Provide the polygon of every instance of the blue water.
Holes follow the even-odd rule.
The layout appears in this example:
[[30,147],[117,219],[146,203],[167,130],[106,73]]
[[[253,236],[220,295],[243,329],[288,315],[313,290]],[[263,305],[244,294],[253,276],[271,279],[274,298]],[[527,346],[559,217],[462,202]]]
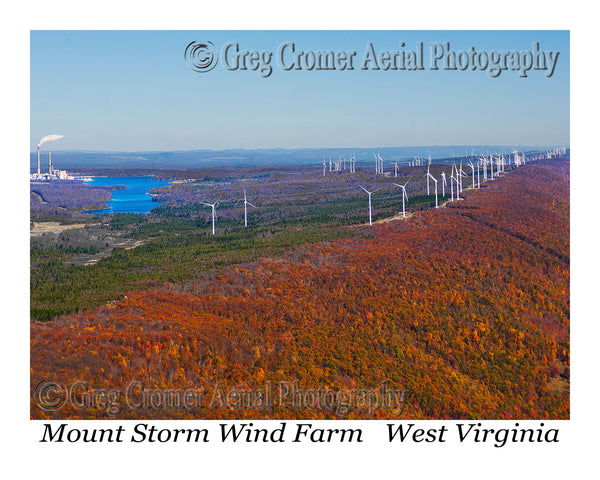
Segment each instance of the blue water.
[[140,176],[138,177],[94,177],[92,182],[87,182],[88,185],[99,186],[106,186],[123,185],[128,188],[124,190],[113,190],[112,195],[113,199],[105,204],[110,208],[106,209],[91,211],[87,213],[135,213],[144,214],[156,207],[165,204],[160,202],[152,202],[152,195],[147,193],[150,189],[169,185],[168,181],[156,181],[150,176]]

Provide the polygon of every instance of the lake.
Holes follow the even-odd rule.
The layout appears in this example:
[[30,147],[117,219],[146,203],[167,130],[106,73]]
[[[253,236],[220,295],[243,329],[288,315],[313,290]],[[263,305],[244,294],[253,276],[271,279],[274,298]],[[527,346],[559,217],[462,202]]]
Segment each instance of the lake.
[[86,183],[90,185],[103,187],[108,186],[123,185],[127,187],[125,190],[115,190],[111,191],[113,199],[106,203],[109,208],[101,210],[95,210],[86,213],[135,213],[144,214],[156,207],[165,203],[151,201],[153,196],[148,193],[150,189],[169,185],[169,181],[161,181],[153,180],[153,176],[139,176],[137,177],[93,177],[92,181]]

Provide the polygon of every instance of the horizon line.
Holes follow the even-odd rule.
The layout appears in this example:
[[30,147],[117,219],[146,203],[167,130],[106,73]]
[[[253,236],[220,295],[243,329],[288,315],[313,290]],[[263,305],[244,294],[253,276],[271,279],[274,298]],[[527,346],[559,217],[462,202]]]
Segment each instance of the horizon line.
[[[239,151],[258,151],[281,150],[285,151],[304,150],[346,150],[350,149],[363,150],[392,149],[390,148],[440,148],[487,147],[534,148],[552,148],[561,147],[570,148],[570,144],[536,145],[495,144],[453,144],[451,145],[415,145],[393,146],[357,147],[344,147],[340,146],[336,147],[261,147],[257,148],[239,147],[217,148],[201,148],[165,150],[109,150],[87,149],[48,149],[48,151],[55,153],[75,153],[79,152],[94,153],[163,153],[186,152],[199,152],[203,151],[210,152]],[[37,148],[29,153],[37,155]]]

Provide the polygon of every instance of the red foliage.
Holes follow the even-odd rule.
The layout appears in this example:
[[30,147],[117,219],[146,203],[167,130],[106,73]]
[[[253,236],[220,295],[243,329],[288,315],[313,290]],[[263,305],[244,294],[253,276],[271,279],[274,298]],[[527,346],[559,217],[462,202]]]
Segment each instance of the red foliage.
[[[301,247],[289,255],[231,269],[211,283],[166,286],[152,291],[130,292],[124,300],[82,314],[65,317],[49,324],[34,323],[31,328],[31,381],[34,386],[42,379],[55,379],[67,383],[84,379],[95,388],[123,388],[134,378],[153,388],[204,388],[210,398],[217,383],[229,387],[261,388],[265,381],[297,381],[302,388],[376,388],[383,382],[412,393],[403,418],[569,418],[569,389],[551,389],[549,383],[558,365],[569,365],[569,202],[568,163],[553,161],[524,166],[446,208],[416,214],[409,220],[373,226],[373,239],[352,238]],[[163,409],[121,412],[121,418],[326,418],[334,413],[312,409],[214,410],[204,407],[189,411]],[[103,409],[81,412],[68,407],[54,414],[44,412],[32,403],[31,414],[34,418],[88,418],[109,416]],[[373,418],[373,414],[354,410],[346,418]],[[379,409],[377,418],[395,418],[396,413]]]

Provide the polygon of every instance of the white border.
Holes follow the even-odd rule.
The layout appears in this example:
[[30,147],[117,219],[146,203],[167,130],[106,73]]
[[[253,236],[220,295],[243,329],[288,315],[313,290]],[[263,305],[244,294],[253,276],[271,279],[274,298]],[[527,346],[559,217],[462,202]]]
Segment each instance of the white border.
[[[584,170],[596,164],[593,154],[597,105],[596,85],[598,78],[594,14],[577,8],[572,2],[544,2],[504,1],[493,4],[478,2],[427,2],[411,5],[376,1],[328,3],[313,0],[286,5],[282,2],[212,3],[170,1],[166,4],[116,1],[84,2],[60,1],[48,2],[30,1],[4,8],[2,35],[3,69],[2,80],[2,129],[9,150],[3,149],[6,193],[4,210],[3,249],[2,301],[6,313],[2,353],[3,377],[3,440],[7,472],[18,472],[29,477],[61,478],[75,474],[93,478],[131,475],[154,478],[174,478],[184,474],[199,476],[209,475],[254,477],[318,478],[371,477],[376,475],[477,478],[559,478],[578,477],[578,471],[598,471],[594,463],[597,395],[594,343],[598,337],[597,284],[598,260],[594,225],[599,215],[593,211],[595,184]],[[326,29],[571,29],[572,71],[571,137],[572,153],[572,386],[571,421],[545,423],[561,425],[561,443],[554,445],[507,446],[498,450],[490,445],[397,445],[386,442],[385,426],[371,422],[345,422],[343,426],[360,425],[367,435],[380,438],[361,445],[245,445],[223,446],[217,442],[206,445],[180,444],[172,445],[63,445],[38,443],[42,429],[41,422],[28,421],[29,412],[28,231],[28,208],[27,181],[29,150],[29,30],[34,29]],[[512,428],[515,422],[486,422],[486,425],[505,423]],[[426,422],[427,429],[440,422]]]

